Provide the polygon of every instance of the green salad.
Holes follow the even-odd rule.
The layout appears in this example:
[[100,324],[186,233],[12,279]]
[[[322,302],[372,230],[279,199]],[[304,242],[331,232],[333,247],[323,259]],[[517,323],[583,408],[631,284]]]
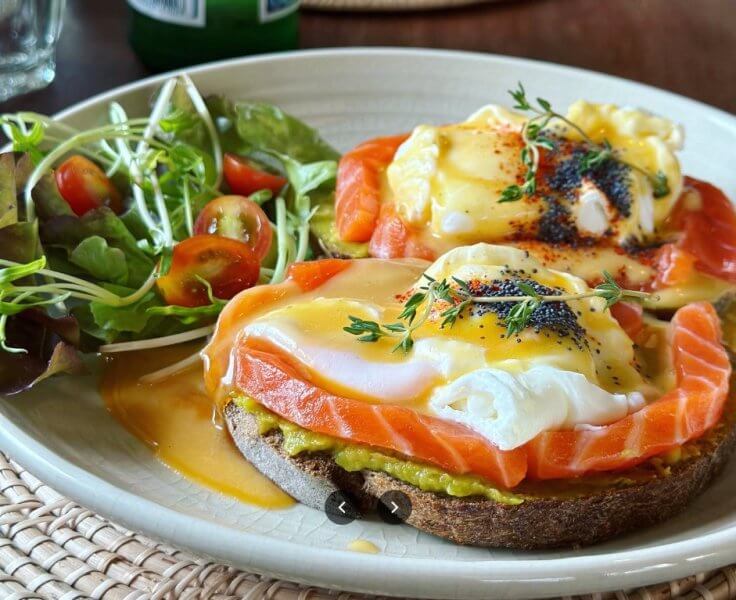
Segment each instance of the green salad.
[[120,103],[110,103],[106,123],[81,131],[42,115],[27,112],[0,115],[0,126],[12,145],[12,151],[0,155],[0,392],[18,393],[51,374],[81,370],[80,352],[108,352],[162,346],[207,336],[229,297],[257,284],[282,282],[291,263],[314,258],[320,251],[313,247],[309,227],[314,215],[332,206],[338,153],[311,128],[273,105],[215,97],[204,99],[186,75],[165,81],[152,101],[148,117],[130,116]]

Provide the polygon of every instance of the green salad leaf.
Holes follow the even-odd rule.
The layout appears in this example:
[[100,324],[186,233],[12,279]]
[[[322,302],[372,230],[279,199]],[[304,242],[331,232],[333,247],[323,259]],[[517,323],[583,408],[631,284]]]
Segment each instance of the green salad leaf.
[[[285,170],[291,184],[302,188],[302,194],[309,194],[311,215],[310,230],[324,251],[333,255],[356,257],[368,257],[368,244],[344,242],[340,239],[335,225],[334,202],[334,185],[328,176],[321,184],[305,192],[304,183],[308,186],[307,173],[315,174],[325,167],[324,161],[337,161],[340,155],[312,128],[277,107],[262,103],[246,102],[233,102],[219,96],[213,96],[208,99],[208,106],[216,122],[222,145],[226,151],[251,157],[276,170]],[[301,172],[291,167],[291,175],[288,171],[293,164],[300,164]],[[286,156],[287,160],[271,160]]]
[[177,305],[155,306],[147,309],[147,313],[154,315],[168,316],[176,318],[179,322],[185,325],[204,324],[214,322],[226,303],[225,301],[217,300],[208,305],[193,307],[175,306]]
[[[145,329],[152,315],[147,312],[149,308],[161,305],[161,301],[152,290],[146,294],[138,302],[120,307],[111,306],[100,302],[90,302],[89,307],[95,324],[99,330],[105,332],[105,339],[116,339],[120,333],[128,333],[137,334]],[[135,291],[117,286],[105,286],[111,291],[120,295],[125,295]]]
[[244,101],[233,102],[220,96],[212,96],[207,99],[207,105],[216,123],[224,150],[246,156],[257,155],[261,152],[274,152],[286,155],[301,163],[311,163],[326,160],[337,160],[341,155],[322,138],[317,131],[279,108],[270,104]]
[[197,276],[196,278],[205,286],[210,304],[207,305],[191,307],[172,305],[148,307],[147,313],[151,315],[157,315],[175,318],[184,325],[192,325],[196,324],[201,325],[207,323],[214,322],[221,311],[228,302],[215,297],[210,283],[205,279]]
[[287,155],[281,154],[277,154],[278,158],[284,166],[288,180],[292,187],[298,202],[298,199],[308,195],[325,183],[333,181],[336,175],[337,165],[334,160],[326,160],[305,164],[303,164]]
[[162,130],[173,138],[209,154],[211,145],[207,129],[199,117],[191,99],[183,85],[177,83],[171,98],[172,111],[160,123]]
[[[0,127],[12,142],[15,152],[0,157],[0,351],[0,391],[20,390],[53,373],[74,370],[79,366],[76,348],[95,351],[101,344],[163,337],[214,322],[227,302],[212,295],[207,306],[189,307],[168,305],[156,286],[156,278],[169,271],[176,244],[193,235],[195,219],[207,202],[223,193],[223,152],[233,152],[272,172],[285,175],[289,183],[277,194],[265,189],[252,195],[271,221],[277,237],[271,255],[261,263],[260,281],[282,281],[291,262],[313,258],[311,220],[333,202],[338,154],[312,127],[271,104],[213,97],[205,102],[186,74],[165,81],[153,97],[149,117],[128,116],[124,107],[115,101],[108,105],[108,121],[83,131],[35,113],[0,114]],[[120,215],[104,205],[78,216],[60,193],[54,169],[72,155],[84,155],[102,169],[125,200],[126,211]],[[73,337],[61,330],[74,326]]]
[[[124,285],[133,288],[140,286],[149,276],[154,267],[154,259],[138,246],[138,241],[125,224],[123,220],[107,207],[102,207],[90,211],[80,218],[75,215],[58,215],[41,222],[40,233],[42,242],[47,246],[66,249],[71,262],[99,279]],[[99,256],[105,256],[105,263],[96,267],[92,265],[89,254],[97,249]],[[125,257],[127,277],[122,280],[119,262],[115,259],[121,254]],[[99,237],[105,244],[105,251],[99,241],[87,242],[88,238]]]
[[93,235],[81,241],[69,254],[69,261],[81,268],[98,280],[116,283],[123,285],[129,282],[128,263],[124,252],[119,248],[109,246],[105,238],[97,235]]

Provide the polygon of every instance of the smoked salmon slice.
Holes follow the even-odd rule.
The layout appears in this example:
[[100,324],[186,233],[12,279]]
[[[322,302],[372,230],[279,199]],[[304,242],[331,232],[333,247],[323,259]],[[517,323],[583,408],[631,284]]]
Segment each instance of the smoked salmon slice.
[[627,334],[632,341],[636,341],[637,337],[643,328],[643,307],[639,304],[628,302],[619,302],[610,307],[610,312]]
[[293,281],[299,286],[302,291],[310,291],[317,288],[336,275],[348,268],[353,262],[348,259],[324,259],[320,260],[293,263],[289,268],[287,274],[289,280]]
[[[479,434],[461,424],[420,413],[409,407],[370,403],[332,394],[311,381],[309,374],[268,342],[238,339],[218,332],[205,353],[208,363],[206,382],[210,393],[215,394],[227,367],[228,387],[247,394],[273,412],[305,429],[394,453],[444,469],[451,474],[475,474],[510,489],[525,479],[564,479],[592,473],[627,469],[697,438],[719,423],[728,394],[731,369],[729,358],[721,342],[720,320],[712,304],[700,301],[678,309],[671,322],[671,351],[677,386],[638,411],[610,425],[541,433],[525,446],[504,452]],[[240,294],[221,314],[217,331],[240,331],[243,320],[265,306],[316,287],[342,271],[351,261],[330,260],[293,266],[289,279],[280,285],[256,287]],[[613,313],[633,339],[641,329],[641,311],[638,305],[618,304]]]
[[701,199],[701,210],[693,211],[685,209],[684,213],[676,216],[678,221],[682,223],[682,237],[677,245],[695,257],[697,269],[703,272],[736,283],[736,212],[731,202],[721,190],[708,183],[688,177],[685,184],[697,191]]
[[335,200],[335,214],[338,233],[342,241],[355,242],[368,242],[375,229],[381,205],[381,173],[391,162],[399,146],[408,138],[407,134],[377,138],[365,142],[343,155],[338,165]]
[[369,252],[372,257],[379,258],[421,258],[427,260],[434,260],[435,256],[433,252],[419,241],[418,234],[410,229],[397,212],[393,204],[385,202],[381,207],[378,222],[370,239]]
[[539,435],[527,445],[529,478],[552,479],[576,477],[590,472],[628,469],[653,456],[666,452],[700,436],[719,422],[728,395],[731,366],[728,356],[721,343],[720,321],[712,305],[705,302],[697,302],[678,309],[672,321],[672,350],[677,382],[676,388],[636,412],[610,425],[577,430],[546,432]]
[[307,430],[398,453],[407,457],[435,465],[451,473],[479,475],[508,488],[514,487],[525,477],[527,460],[525,450],[501,451],[481,436],[463,425],[421,414],[407,407],[368,403],[334,395],[314,385],[298,369],[275,351],[265,351],[242,343],[238,349],[234,378],[236,387],[255,399],[269,410]]
[[695,270],[696,258],[691,253],[675,244],[668,243],[663,245],[657,252],[655,259],[656,269],[656,276],[652,286],[654,290],[686,283]]

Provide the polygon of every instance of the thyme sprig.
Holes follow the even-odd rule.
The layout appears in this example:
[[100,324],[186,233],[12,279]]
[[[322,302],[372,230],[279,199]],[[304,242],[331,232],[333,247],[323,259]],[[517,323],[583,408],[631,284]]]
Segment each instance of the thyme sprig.
[[536,182],[541,149],[553,150],[555,146],[554,140],[544,134],[547,128],[553,120],[559,120],[577,132],[590,148],[580,161],[580,170],[585,171],[593,169],[610,160],[614,160],[644,175],[651,184],[654,197],[659,198],[668,195],[670,191],[666,175],[660,171],[654,174],[617,156],[608,140],[604,139],[602,143],[597,143],[577,124],[553,109],[550,102],[542,98],[537,98],[535,103],[529,100],[523,85],[519,81],[517,89],[508,92],[515,101],[513,108],[534,114],[522,127],[521,134],[523,145],[521,152],[521,160],[526,169],[523,183],[510,185],[504,189],[498,201],[500,203],[517,201],[526,196],[534,196],[537,188]]
[[468,308],[474,304],[514,303],[504,320],[507,336],[519,334],[528,326],[535,311],[546,302],[565,302],[594,297],[603,298],[607,309],[623,299],[642,301],[649,297],[649,293],[621,288],[608,271],[604,271],[602,283],[587,292],[572,294],[546,295],[539,294],[532,285],[525,281],[517,279],[512,280],[523,294],[519,296],[475,296],[468,282],[452,276],[452,283],[445,279],[437,281],[424,273],[427,283],[407,299],[396,323],[383,324],[349,315],[350,324],[342,329],[356,337],[359,342],[375,342],[383,338],[395,338],[399,340],[392,352],[400,350],[407,354],[414,346],[414,332],[430,318],[436,303],[440,302],[451,305],[438,314],[441,319],[440,328],[452,327]]

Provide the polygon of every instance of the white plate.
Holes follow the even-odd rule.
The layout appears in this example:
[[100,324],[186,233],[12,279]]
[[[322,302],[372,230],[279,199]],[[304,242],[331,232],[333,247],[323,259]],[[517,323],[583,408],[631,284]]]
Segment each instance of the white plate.
[[[556,552],[514,552],[458,547],[404,526],[390,526],[377,522],[355,522],[344,527],[331,524],[320,512],[300,506],[282,511],[264,511],[213,493],[185,480],[156,461],[146,448],[118,425],[103,408],[93,378],[56,378],[27,394],[0,401],[0,447],[51,486],[95,510],[130,527],[241,567],[315,584],[365,592],[426,597],[524,597],[612,590],[668,580],[736,562],[736,460],[719,480],[682,515],[662,525],[591,549]],[[269,56],[218,63],[189,71],[202,91],[274,102],[315,126],[341,150],[371,136],[404,131],[421,122],[447,122],[462,118],[487,102],[508,103],[506,91],[522,80],[532,95],[541,95],[562,107],[578,98],[644,107],[684,123],[688,137],[683,159],[685,171],[716,183],[736,198],[736,174],[731,159],[736,142],[736,118],[691,100],[620,79],[569,68],[517,59],[462,53],[389,49],[367,50],[346,49]],[[99,121],[107,103],[115,98],[133,111],[141,111],[163,75],[106,93],[60,113],[67,122],[86,126]],[[371,540],[382,549],[377,556],[345,551],[346,544],[358,537]]]

